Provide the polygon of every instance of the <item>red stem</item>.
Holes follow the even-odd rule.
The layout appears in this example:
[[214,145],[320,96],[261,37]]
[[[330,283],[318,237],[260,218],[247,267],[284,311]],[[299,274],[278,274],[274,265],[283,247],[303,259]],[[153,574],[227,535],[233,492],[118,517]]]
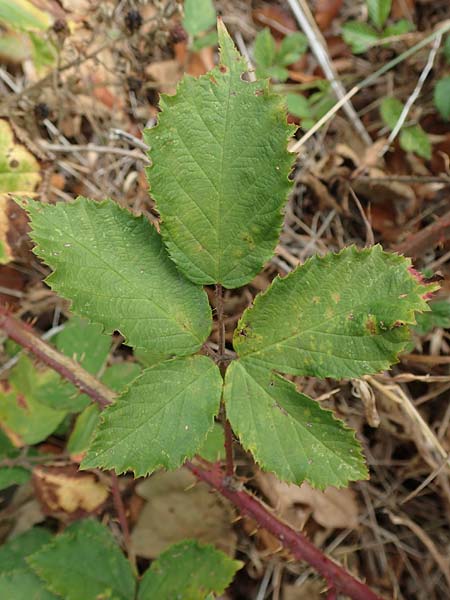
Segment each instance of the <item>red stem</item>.
[[[340,566],[327,557],[304,536],[280,520],[259,501],[249,493],[236,487],[240,484],[227,477],[217,465],[212,465],[207,470],[188,461],[184,464],[198,479],[207,483],[235,505],[242,513],[251,517],[261,526],[277,537],[285,548],[290,550],[294,558],[307,562],[327,580],[330,589],[346,594],[353,600],[382,600],[382,599]],[[42,361],[70,381],[94,400],[103,408],[112,402],[114,394],[80,366],[41,340],[24,324],[8,314],[4,308],[0,308],[0,326],[10,338],[32,352]],[[124,508],[115,474],[112,480],[112,493],[125,541],[129,540],[129,531]]]
[[224,478],[221,470],[217,468],[206,470],[188,461],[184,464],[197,478],[207,483],[218,491],[223,496],[229,500],[244,514],[252,518],[261,526],[278,538],[283,546],[291,551],[292,555],[298,560],[306,561],[330,583],[336,591],[347,595],[354,600],[383,600],[363,583],[359,581],[341,567],[326,556],[317,548],[302,534],[296,531],[276,517],[255,498],[248,492],[231,487]]
[[[226,344],[224,311],[223,290],[222,285],[217,284],[215,288],[216,296],[216,312],[218,327],[219,346],[218,351],[218,364],[223,377],[225,374],[227,365],[223,358],[225,358]],[[227,419],[225,406],[223,403],[222,407],[225,442],[224,443],[226,459],[226,475],[231,478],[234,474],[233,437],[231,425]]]
[[233,434],[231,426],[228,420],[225,415],[224,428],[225,444],[226,462],[226,477],[233,477],[234,473],[233,447]]
[[86,371],[77,363],[68,357],[60,353],[33,333],[32,329],[22,322],[12,317],[4,307],[0,307],[0,326],[10,338],[23,347],[31,351],[39,360],[53,369],[57,372],[64,378],[71,382],[81,391],[88,395],[103,408],[114,401],[115,395],[112,391],[101,383],[92,375]]
[[123,536],[125,547],[127,551],[128,557],[133,569],[136,571],[136,558],[133,550],[126,512],[119,486],[119,481],[115,472],[111,470],[111,490],[114,504]]

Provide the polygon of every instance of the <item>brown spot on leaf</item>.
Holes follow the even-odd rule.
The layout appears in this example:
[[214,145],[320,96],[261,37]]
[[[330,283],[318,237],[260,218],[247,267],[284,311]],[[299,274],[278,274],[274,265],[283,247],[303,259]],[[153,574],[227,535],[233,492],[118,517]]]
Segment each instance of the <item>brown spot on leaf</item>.
[[376,322],[374,315],[368,315],[368,317],[365,323],[365,327],[367,331],[368,331],[370,335],[376,335],[377,331],[377,327]]
[[16,398],[17,403],[19,407],[25,410],[29,409],[28,408],[28,405],[26,401],[25,396],[22,394],[18,394]]
[[219,68],[220,72],[224,73],[228,72],[228,68],[224,65],[220,65]]

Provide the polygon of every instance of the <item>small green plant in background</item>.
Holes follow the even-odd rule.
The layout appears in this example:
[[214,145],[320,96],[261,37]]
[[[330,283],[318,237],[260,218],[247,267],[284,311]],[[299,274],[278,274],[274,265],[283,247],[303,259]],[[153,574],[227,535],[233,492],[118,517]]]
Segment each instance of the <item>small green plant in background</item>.
[[[413,152],[430,161],[432,151],[430,137],[419,124],[414,124],[410,125],[406,124],[401,127],[399,138],[400,147],[407,152]],[[400,118],[404,106],[401,101],[393,97],[384,98],[380,107],[380,114],[385,125],[391,130],[393,130]]]
[[414,25],[406,19],[402,19],[385,26],[390,14],[392,6],[392,0],[366,0],[369,19],[371,24],[360,21],[349,21],[342,26],[343,37],[346,43],[349,44],[355,54],[364,53],[371,47],[384,39],[402,35],[414,30]]
[[[294,158],[286,149],[294,128],[286,124],[285,98],[273,92],[267,79],[248,82],[241,77],[248,69],[223,25],[219,23],[220,65],[200,78],[184,77],[175,96],[162,96],[158,126],[144,132],[152,165],[148,170],[151,192],[161,216],[160,233],[143,216],[137,217],[110,200],[99,202],[80,197],[74,203],[49,205],[29,200],[21,203],[30,215],[35,252],[52,270],[47,282],[53,290],[72,302],[72,311],[109,335],[118,329],[126,344],[145,357],[146,367],[93,422],[95,430],[81,468],[99,468],[144,477],[161,468],[174,469],[206,449],[217,455],[215,442],[207,444],[211,434],[217,440],[217,423],[221,403],[236,437],[263,470],[274,472],[282,480],[299,484],[305,480],[321,490],[330,485],[341,487],[368,476],[360,445],[352,431],[284,376],[354,378],[388,369],[408,343],[416,313],[428,310],[427,299],[437,285],[424,282],[405,257],[384,252],[380,246],[359,250],[354,247],[309,260],[284,278],[277,277],[243,314],[233,334],[234,359],[219,352],[207,357],[202,351],[212,329],[212,313],[204,286],[232,289],[248,284],[272,257],[279,237]],[[72,600],[94,600],[108,588],[110,598],[132,599],[135,579],[107,529],[91,520],[76,524],[22,561],[22,577],[10,572],[0,577],[0,591],[35,580],[48,592]],[[163,585],[186,585],[183,571],[203,578],[196,591],[180,598],[198,599],[223,591],[239,564],[209,548],[207,560],[193,541],[182,550],[173,548],[145,573],[139,587],[138,600],[174,598],[174,586],[165,592]],[[63,386],[64,410],[82,415],[89,408]],[[106,342],[91,371],[103,373]],[[80,567],[67,578],[61,562]],[[193,566],[200,555],[202,563],[217,565],[204,571]],[[59,348],[73,356],[73,343]],[[53,411],[57,407],[50,395],[45,401]],[[164,569],[173,569],[165,578],[160,576]],[[214,571],[214,582],[204,579]],[[101,582],[90,575],[102,573]]]
[[256,67],[256,76],[259,78],[270,78],[276,81],[284,82],[289,78],[288,66],[298,61],[302,55],[307,51],[308,43],[306,36],[300,32],[294,32],[285,36],[278,46],[269,29],[265,28],[257,34],[255,40],[253,54]]
[[292,92],[286,93],[286,100],[288,111],[291,115],[300,119],[300,125],[304,130],[308,130],[334,106],[336,102],[335,96],[331,89],[330,83],[325,80],[317,80],[309,84],[305,84],[300,87],[305,90],[312,89],[313,91],[307,96]]
[[191,40],[191,46],[194,51],[198,51],[205,47],[217,45],[217,32],[215,28],[217,17],[215,8],[212,0],[185,0],[184,5],[184,10],[183,27],[189,35]]

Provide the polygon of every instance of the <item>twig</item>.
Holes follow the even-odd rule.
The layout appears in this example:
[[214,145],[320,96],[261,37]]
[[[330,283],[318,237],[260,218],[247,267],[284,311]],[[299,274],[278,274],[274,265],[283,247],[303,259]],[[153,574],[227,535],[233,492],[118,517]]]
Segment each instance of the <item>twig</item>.
[[[259,525],[277,536],[283,546],[291,551],[296,559],[306,561],[320,573],[327,580],[328,584],[337,590],[348,595],[354,600],[381,600],[381,597],[377,595],[364,584],[356,579],[342,567],[332,561],[302,535],[280,520],[273,514],[258,500],[246,491],[233,489],[230,484],[230,478],[225,476],[220,469],[211,465],[211,470],[203,469],[188,461],[185,466],[192,471],[197,478],[209,484],[232,502],[242,513],[247,514],[257,521]],[[73,361],[70,361],[73,372],[68,374],[67,357],[53,349],[52,362],[47,364],[70,381],[88,380],[94,382],[96,386],[82,389],[103,408],[109,404],[114,396],[112,392]],[[24,325],[9,315],[3,308],[0,317],[0,326],[10,338],[35,353],[38,358],[43,358],[39,343],[44,343]],[[49,350],[47,346],[45,353]]]
[[417,99],[428,76],[433,66],[435,58],[442,40],[442,32],[435,39],[426,64],[422,72],[412,93],[407,100],[399,117],[393,129],[390,134],[386,143],[379,152],[378,157],[379,158],[383,157],[386,152],[388,151],[390,146],[397,136],[405,122],[410,110]]
[[63,377],[71,382],[81,391],[88,395],[103,408],[113,402],[115,395],[112,391],[97,380],[96,378],[86,371],[77,363],[68,357],[60,353],[33,333],[24,323],[12,317],[4,307],[0,307],[0,326],[11,339],[23,347],[35,354],[38,359],[56,371]]
[[362,89],[371,85],[381,76],[420,50],[425,47],[437,37],[443,35],[450,30],[450,19],[439,28],[420,42],[416,44],[395,58],[384,65],[379,69],[355,86],[342,98],[299,140],[290,147],[291,152],[298,152],[303,145],[326,123],[337,113],[342,106]]
[[133,548],[125,508],[119,486],[118,478],[115,472],[111,470],[111,488],[115,509],[118,517],[121,530],[123,535],[124,543],[127,552],[128,558],[134,571],[137,572],[136,563],[136,557]]
[[290,551],[297,560],[306,561],[316,569],[327,581],[332,588],[349,596],[354,600],[379,600],[381,598],[337,564],[327,557],[317,548],[301,533],[296,531],[288,525],[280,520],[258,500],[246,491],[234,489],[227,484],[227,480],[219,468],[207,470],[188,461],[184,464],[197,478],[207,483],[235,505],[242,513],[250,517],[280,540],[281,544]]
[[358,175],[351,179],[370,184],[380,184],[392,182],[398,182],[410,184],[417,184],[440,183],[450,185],[450,177],[445,175],[431,176],[398,175],[390,173],[379,177]]
[[[338,80],[337,75],[331,62],[326,47],[326,42],[323,37],[305,0],[287,0],[288,3],[297,21],[307,37],[313,52],[316,58],[330,83],[333,90],[339,101],[346,97],[346,93],[342,83]],[[372,145],[372,140],[355,110],[349,99],[346,99],[342,105],[348,117],[363,141],[368,145]]]
[[44,149],[54,152],[77,152],[81,151],[112,154],[116,154],[125,156],[148,163],[151,161],[141,151],[109,146],[104,146],[92,144],[81,145],[73,144],[69,145],[59,144],[52,144],[45,141],[41,141],[40,144]]
[[366,228],[366,247],[374,246],[375,242],[373,231],[372,227],[366,215],[358,197],[351,186],[348,187],[363,220],[364,224]]

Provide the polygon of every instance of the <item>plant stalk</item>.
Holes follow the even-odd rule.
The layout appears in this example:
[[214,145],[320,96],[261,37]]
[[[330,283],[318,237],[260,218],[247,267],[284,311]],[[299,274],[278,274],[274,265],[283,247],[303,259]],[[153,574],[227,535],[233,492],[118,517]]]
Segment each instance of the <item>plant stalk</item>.
[[[326,579],[330,589],[346,594],[353,600],[382,600],[382,598],[369,589],[365,584],[359,581],[343,568],[330,559],[304,536],[279,519],[254,496],[240,488],[240,484],[231,480],[216,464],[207,469],[188,461],[184,464],[198,479],[205,482],[234,504],[242,513],[251,517],[261,526],[277,537],[284,548],[288,549],[296,559],[307,562]],[[103,408],[112,402],[114,394],[100,382],[76,363],[46,344],[24,324],[7,313],[4,308],[0,308],[0,326],[10,338],[32,352],[41,360],[88,395]],[[113,478],[112,484],[113,498],[116,493],[115,502],[125,541],[130,536],[121,497]]]
[[0,307],[0,326],[10,338],[21,346],[30,351],[42,362],[56,371],[65,379],[71,382],[82,392],[88,394],[102,409],[113,402],[115,395],[110,389],[105,386],[73,360],[59,352],[38,337],[29,326],[11,316],[4,307]]
[[136,557],[133,549],[127,517],[123,500],[120,490],[118,477],[114,471],[110,471],[111,477],[111,489],[113,500],[123,537],[124,545],[127,551],[128,558],[134,572],[137,574]]
[[[223,288],[221,284],[217,284],[215,288],[216,300],[216,314],[218,326],[219,348],[218,365],[224,377],[227,365],[225,361],[226,341]],[[225,442],[224,442],[226,461],[226,473],[227,477],[232,477],[234,474],[233,437],[232,429],[226,415],[226,411],[224,403],[222,401],[222,408]]]
[[302,533],[296,531],[278,518],[258,500],[249,493],[240,489],[231,487],[223,476],[223,472],[219,468],[205,469],[188,461],[184,464],[197,478],[207,483],[235,505],[240,511],[254,520],[261,526],[278,538],[283,546],[291,552],[294,557],[298,560],[307,562],[324,577],[332,589],[348,596],[354,600],[383,600],[376,594],[324,554],[309,541]]

